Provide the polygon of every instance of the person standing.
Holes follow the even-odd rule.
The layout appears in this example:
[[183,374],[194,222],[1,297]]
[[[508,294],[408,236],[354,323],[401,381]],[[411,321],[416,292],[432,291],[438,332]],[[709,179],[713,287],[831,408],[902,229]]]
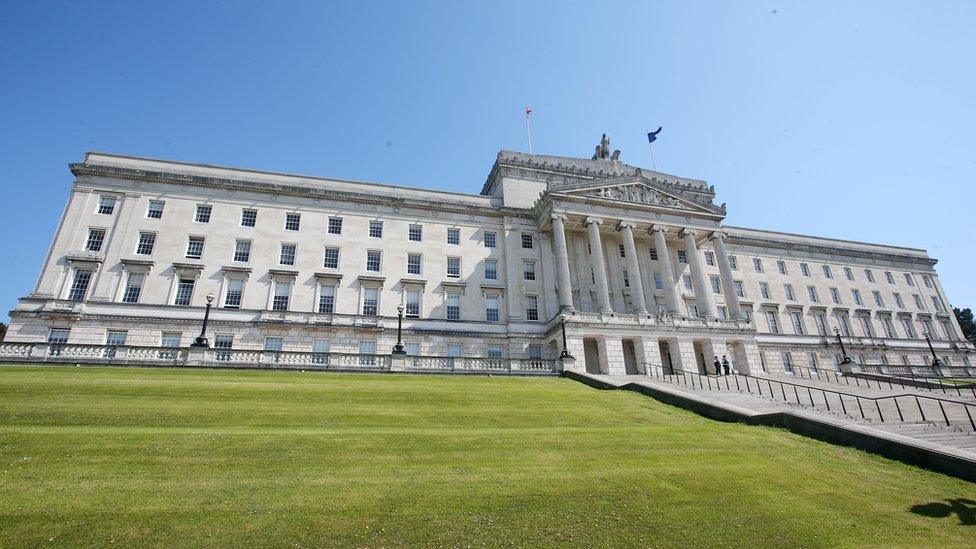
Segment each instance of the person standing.
[[717,355],[715,355],[714,358],[714,367],[715,375],[721,375],[720,365],[720,361]]
[[727,355],[723,355],[722,360],[722,366],[724,371],[724,375],[726,375],[726,376],[730,374],[730,363],[726,356]]

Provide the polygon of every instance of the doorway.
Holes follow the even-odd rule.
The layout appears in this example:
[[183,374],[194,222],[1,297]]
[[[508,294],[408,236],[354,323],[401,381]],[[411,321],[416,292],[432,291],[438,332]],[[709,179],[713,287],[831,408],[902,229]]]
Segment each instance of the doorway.
[[625,375],[639,375],[640,373],[637,360],[635,345],[633,340],[622,340]]
[[583,343],[584,351],[585,369],[587,373],[596,374],[601,374],[600,368],[599,351],[597,341],[593,339],[584,339]]

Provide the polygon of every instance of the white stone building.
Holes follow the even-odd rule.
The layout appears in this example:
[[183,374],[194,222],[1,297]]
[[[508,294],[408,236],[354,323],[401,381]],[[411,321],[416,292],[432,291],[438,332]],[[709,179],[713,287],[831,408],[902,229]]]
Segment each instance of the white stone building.
[[923,333],[928,333],[940,359],[953,366],[969,366],[974,349],[962,337],[930,257],[922,250],[723,226],[726,207],[714,205],[715,190],[707,183],[637,168],[599,151],[591,160],[500,151],[480,194],[475,195],[96,153],[69,167],[76,180],[36,288],[13,309],[7,341],[162,347],[188,346],[199,332],[208,293],[215,296],[207,336],[215,348],[388,354],[396,341],[397,305],[404,305],[404,343],[410,355],[484,357],[560,357],[563,325],[574,368],[613,373],[639,373],[652,366],[710,371],[713,355],[727,355],[741,371],[779,371],[788,366],[834,368],[842,353],[834,333],[837,328],[849,354],[856,362],[925,365],[933,361]]

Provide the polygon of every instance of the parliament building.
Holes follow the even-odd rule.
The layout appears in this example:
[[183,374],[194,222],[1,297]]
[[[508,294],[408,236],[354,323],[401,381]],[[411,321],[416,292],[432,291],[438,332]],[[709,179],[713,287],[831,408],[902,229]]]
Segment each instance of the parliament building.
[[845,354],[857,364],[931,365],[934,353],[945,366],[970,367],[975,348],[964,340],[931,259],[924,250],[722,225],[727,211],[709,183],[627,165],[605,147],[588,159],[500,151],[478,195],[91,152],[69,167],[75,181],[36,286],[12,311],[6,342],[185,348],[198,336],[209,299],[208,342],[212,349],[381,355],[390,353],[398,337],[398,316],[402,314],[402,342],[408,356],[559,359],[566,368],[613,374],[643,374],[651,369],[711,372],[713,358],[725,356],[742,372],[782,372],[797,368],[836,369]]

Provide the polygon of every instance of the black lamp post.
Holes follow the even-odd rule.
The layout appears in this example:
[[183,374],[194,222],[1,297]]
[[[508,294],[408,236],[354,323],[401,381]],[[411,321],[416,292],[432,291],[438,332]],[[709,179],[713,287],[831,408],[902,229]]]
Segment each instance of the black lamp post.
[[849,364],[852,362],[847,353],[840,334],[840,330],[838,328],[834,328],[834,331],[842,351],[843,359],[841,364]]
[[215,297],[211,292],[206,297],[207,302],[205,312],[201,333],[194,341],[191,345],[191,347],[200,348],[209,348],[209,342],[206,336],[206,331],[211,307]]
[[405,349],[402,343],[402,324],[404,308],[403,304],[397,305],[398,318],[397,341],[393,348],[392,353],[394,355],[405,355],[406,353]]
[[932,367],[940,367],[942,364],[938,358],[931,343],[930,336],[926,330],[923,334],[933,358]]
[[568,352],[566,334],[565,319],[564,316],[561,320],[562,342],[562,352],[560,356],[561,359],[574,359],[574,357]]

